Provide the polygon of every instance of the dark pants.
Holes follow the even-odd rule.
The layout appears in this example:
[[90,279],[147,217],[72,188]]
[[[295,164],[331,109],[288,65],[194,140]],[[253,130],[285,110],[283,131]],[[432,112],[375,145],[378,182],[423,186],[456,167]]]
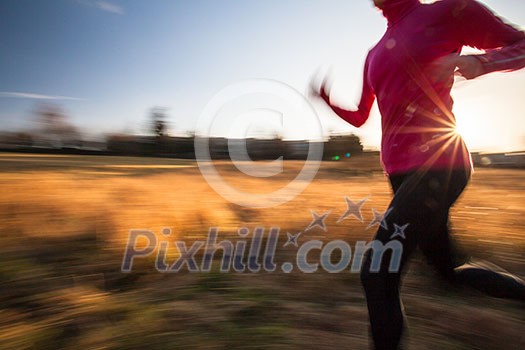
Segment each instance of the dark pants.
[[[380,226],[375,238],[385,244],[394,239],[400,241],[403,246],[401,269],[397,272],[389,272],[389,254],[384,254],[380,272],[370,272],[372,257],[372,250],[367,252],[361,274],[361,280],[365,290],[369,313],[372,335],[376,349],[397,349],[402,335],[404,319],[399,293],[401,275],[404,267],[415,248],[419,247],[430,263],[441,276],[452,282],[468,285],[496,297],[525,300],[525,283],[518,278],[503,272],[498,272],[485,265],[468,263],[458,267],[457,256],[448,232],[448,222],[449,210],[465,188],[470,177],[470,170],[438,171],[416,172],[389,177],[394,192],[394,196],[385,219],[386,228]],[[398,234],[394,234],[396,225]]]

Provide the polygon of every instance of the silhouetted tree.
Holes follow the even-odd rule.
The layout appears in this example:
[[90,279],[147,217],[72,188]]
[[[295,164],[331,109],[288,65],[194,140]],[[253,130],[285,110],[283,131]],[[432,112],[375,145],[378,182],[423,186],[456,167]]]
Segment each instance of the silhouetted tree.
[[80,133],[68,120],[68,118],[61,107],[57,105],[48,103],[42,103],[36,106],[37,125],[37,137],[41,143],[46,146],[59,147],[75,146],[80,144]]
[[150,114],[151,120],[152,131],[155,136],[159,139],[166,136],[167,126],[165,108],[157,107],[153,107]]

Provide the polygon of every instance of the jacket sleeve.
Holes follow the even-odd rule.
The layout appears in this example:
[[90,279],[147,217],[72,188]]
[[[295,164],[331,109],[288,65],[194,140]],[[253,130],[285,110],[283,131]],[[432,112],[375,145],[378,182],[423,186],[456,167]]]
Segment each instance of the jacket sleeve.
[[367,57],[364,68],[362,89],[361,98],[358,107],[356,111],[352,111],[344,109],[334,105],[331,103],[329,104],[332,110],[341,118],[352,125],[356,127],[360,127],[367,121],[370,114],[371,108],[375,99],[375,95],[373,90],[369,82],[368,77],[369,58]]
[[484,74],[497,71],[514,70],[520,69],[525,67],[525,33],[506,23],[485,6],[475,0],[461,0],[458,2],[457,15],[458,25],[460,40],[463,45],[485,50],[485,54],[475,56],[483,63]]

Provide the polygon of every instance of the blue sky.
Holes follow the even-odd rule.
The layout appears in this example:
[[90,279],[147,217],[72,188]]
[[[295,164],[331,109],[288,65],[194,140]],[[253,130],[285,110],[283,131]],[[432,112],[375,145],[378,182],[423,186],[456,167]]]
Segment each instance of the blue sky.
[[[139,1],[51,0],[47,1],[1,0],[0,6],[0,120],[3,130],[13,130],[31,127],[36,103],[44,100],[62,105],[74,124],[94,135],[110,132],[143,132],[147,129],[149,109],[155,106],[166,106],[172,133],[182,133],[195,128],[196,120],[208,101],[224,87],[245,79],[266,78],[281,81],[303,92],[314,71],[331,66],[334,77],[334,95],[342,103],[356,103],[359,93],[363,60],[368,49],[381,37],[386,25],[385,21],[369,0],[176,0]],[[463,126],[468,141],[477,149],[525,149],[524,94],[524,71],[508,74],[498,74],[479,81],[462,84],[455,93],[458,112],[465,114]],[[324,131],[356,132],[368,146],[379,146],[379,117],[376,111],[362,131],[345,125],[321,106],[317,106]],[[525,24],[525,5],[522,0],[485,0],[486,4],[511,22],[521,25]],[[487,135],[496,133],[496,141],[487,141]],[[505,113],[494,120],[493,113]],[[460,126],[463,117],[457,113]]]

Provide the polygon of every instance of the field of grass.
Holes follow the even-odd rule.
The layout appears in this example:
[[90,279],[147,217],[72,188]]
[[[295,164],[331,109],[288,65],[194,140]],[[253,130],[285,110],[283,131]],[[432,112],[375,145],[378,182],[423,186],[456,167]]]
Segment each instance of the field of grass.
[[[340,162],[324,162],[315,179],[301,195],[279,207],[263,209],[246,208],[227,202],[205,182],[195,161],[147,158],[15,154],[1,153],[0,163],[0,349],[335,349],[368,349],[368,337],[366,304],[358,276],[349,272],[331,274],[321,271],[313,274],[283,273],[279,266],[294,257],[297,247],[283,246],[287,232],[296,233],[305,229],[312,220],[311,211],[330,214],[326,221],[329,230],[314,229],[302,235],[299,241],[343,239],[352,246],[359,240],[371,240],[375,230],[367,227],[372,218],[372,207],[383,212],[391,197],[389,185],[381,170],[377,157],[363,156]],[[523,304],[486,297],[474,291],[462,289],[440,282],[417,253],[405,277],[402,291],[409,327],[406,343],[410,349],[525,349],[525,316]],[[477,169],[469,186],[451,213],[454,236],[462,248],[477,257],[488,260],[523,277],[525,273],[525,172],[521,170]],[[253,273],[158,273],[154,267],[154,256],[136,260],[132,274],[122,274],[120,269],[129,231],[133,229],[150,230],[160,237],[163,227],[173,231],[168,240],[203,241],[210,227],[218,227],[220,239],[237,238],[237,228],[279,227],[281,233],[276,257],[277,271]],[[243,177],[227,162],[217,163],[219,171],[228,182],[241,189],[262,193],[280,188],[296,175],[303,163],[289,160],[282,175],[267,180]],[[369,198],[363,208],[364,222],[349,218],[337,224],[346,207],[343,196],[356,200]],[[169,249],[168,260],[176,260],[177,252]]]

